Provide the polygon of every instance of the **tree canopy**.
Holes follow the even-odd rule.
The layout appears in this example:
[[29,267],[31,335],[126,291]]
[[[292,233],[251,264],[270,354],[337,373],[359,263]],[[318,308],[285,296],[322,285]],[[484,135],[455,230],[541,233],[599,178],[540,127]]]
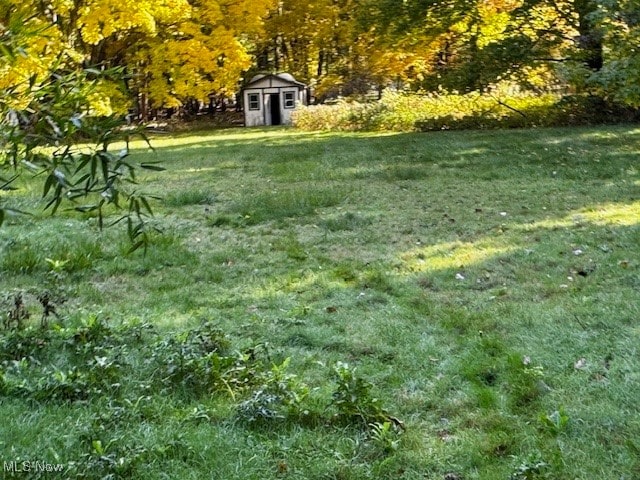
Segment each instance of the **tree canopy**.
[[591,92],[636,106],[640,101],[637,78],[640,65],[637,54],[639,17],[637,6],[633,0],[170,0],[1,0],[0,23],[3,32],[11,31],[17,23],[29,30],[29,40],[17,51],[5,46],[0,74],[0,89],[23,92],[30,79],[48,75],[50,71],[80,66],[106,69],[120,66],[125,74],[124,85],[102,79],[93,85],[92,111],[97,114],[122,113],[136,102],[142,106],[177,107],[190,99],[205,100],[211,95],[230,96],[237,91],[242,80],[259,71],[287,71],[313,86],[318,98],[354,94],[395,85],[411,89],[473,91],[507,80],[532,89],[560,88]]

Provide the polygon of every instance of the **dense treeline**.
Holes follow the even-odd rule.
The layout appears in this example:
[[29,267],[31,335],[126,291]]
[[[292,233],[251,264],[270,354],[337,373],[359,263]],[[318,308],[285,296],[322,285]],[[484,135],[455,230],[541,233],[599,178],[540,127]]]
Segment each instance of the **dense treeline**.
[[283,69],[314,85],[320,97],[338,92],[345,95],[361,92],[373,86],[380,88],[395,84],[414,89],[433,91],[441,88],[463,92],[481,90],[504,79],[533,90],[564,89],[591,93],[633,105],[640,101],[640,92],[637,87],[640,57],[635,53],[640,41],[638,26],[640,11],[634,2],[622,0],[444,0],[328,0],[309,2],[283,0],[278,9],[267,18],[262,42],[258,46],[258,68]]
[[101,115],[124,111],[137,104],[143,117],[149,107],[174,108],[195,102],[214,103],[219,98],[233,96],[241,82],[259,71],[287,71],[313,87],[317,100],[359,94],[392,86],[410,90],[475,92],[505,81],[528,90],[586,92],[635,107],[640,104],[640,55],[640,12],[634,0],[164,0],[1,0],[0,5],[1,64],[0,85],[7,103],[20,104],[31,89],[53,72],[92,67],[97,70],[119,67],[124,75],[124,84],[89,74],[93,89],[90,112]]

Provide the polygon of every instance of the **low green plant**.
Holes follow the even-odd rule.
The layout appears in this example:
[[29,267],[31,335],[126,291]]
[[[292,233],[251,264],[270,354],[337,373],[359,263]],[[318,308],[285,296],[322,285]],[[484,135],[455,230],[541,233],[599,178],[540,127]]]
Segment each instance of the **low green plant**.
[[400,445],[400,437],[402,430],[398,429],[396,425],[390,421],[388,421],[381,423],[379,422],[370,424],[370,437],[374,444],[384,452],[388,454],[397,451]]
[[198,327],[178,334],[165,340],[161,340],[152,346],[149,360],[152,365],[151,381],[161,386],[166,390],[180,387],[183,392],[190,396],[222,391],[227,392],[234,399],[236,393],[251,384],[256,375],[257,364],[252,355],[230,350],[229,338],[212,322],[205,322]]
[[355,213],[349,212],[343,214],[325,219],[321,222],[321,226],[332,232],[351,231],[371,225],[373,223],[371,219]]
[[548,432],[555,436],[557,436],[565,432],[570,424],[570,418],[562,405],[561,407],[548,414],[541,414],[539,417],[539,422],[543,430]]
[[279,365],[273,364],[269,370],[263,374],[259,383],[248,398],[240,403],[238,407],[238,416],[242,419],[251,423],[277,419],[297,418],[310,414],[304,408],[303,403],[309,393],[309,388],[305,383],[300,381],[296,375],[287,373],[291,358],[287,358]]
[[42,357],[43,353],[49,349],[51,343],[54,339],[50,331],[35,328],[31,326],[23,329],[16,329],[3,332],[0,336],[0,362],[5,363],[32,357],[37,359]]
[[357,376],[354,368],[343,362],[337,362],[333,368],[333,377],[335,385],[332,397],[331,405],[336,411],[336,419],[350,423],[356,421],[366,427],[392,421],[392,418],[383,406],[381,400],[371,395],[372,384],[364,378]]
[[192,205],[210,205],[214,203],[215,199],[215,195],[210,191],[205,188],[188,188],[186,189],[171,193],[163,197],[162,201],[165,206],[173,208],[176,207],[180,207]]
[[550,466],[545,462],[536,458],[532,458],[516,466],[509,478],[511,480],[532,480],[550,478],[548,475]]

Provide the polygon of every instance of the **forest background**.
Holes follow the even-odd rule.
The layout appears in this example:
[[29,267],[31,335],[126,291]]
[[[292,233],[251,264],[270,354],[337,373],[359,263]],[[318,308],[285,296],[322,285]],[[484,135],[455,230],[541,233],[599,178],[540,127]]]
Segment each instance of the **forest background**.
[[193,110],[193,105],[214,104],[232,96],[256,73],[286,71],[312,87],[316,102],[392,89],[400,92],[449,93],[490,92],[498,87],[537,94],[586,95],[635,109],[640,103],[640,56],[636,55],[640,42],[640,12],[633,0],[279,0],[49,0],[1,0],[0,5],[0,31],[2,50],[0,81],[4,106],[21,110],[53,75],[76,72],[83,77],[88,106],[85,113],[97,116],[126,113],[131,110],[144,120],[154,108]]

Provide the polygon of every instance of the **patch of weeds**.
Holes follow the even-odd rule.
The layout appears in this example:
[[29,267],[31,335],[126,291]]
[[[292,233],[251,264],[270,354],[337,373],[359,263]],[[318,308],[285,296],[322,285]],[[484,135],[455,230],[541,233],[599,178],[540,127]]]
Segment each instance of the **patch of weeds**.
[[[36,313],[40,313],[40,325],[43,329],[47,327],[48,323],[52,316],[61,321],[61,317],[57,310],[57,305],[63,304],[67,297],[65,287],[56,287],[54,284],[53,288],[59,292],[55,295],[49,290],[17,290],[0,297],[0,309],[3,319],[2,323],[5,330],[9,331],[14,330],[20,330],[29,325],[28,320],[36,315]],[[35,310],[33,306],[37,304],[40,306]]]
[[508,480],[532,480],[549,478],[549,473],[550,465],[536,457],[531,457],[517,466],[511,474]]
[[165,392],[179,385],[188,396],[196,396],[217,391],[227,391],[233,399],[237,391],[243,390],[250,385],[257,375],[258,366],[253,351],[248,353],[230,352],[230,343],[226,335],[213,322],[205,322],[199,327],[160,341],[151,347],[149,362],[152,366],[151,381],[159,385]]
[[544,372],[542,367],[531,364],[528,358],[516,353],[513,353],[508,356],[506,370],[506,379],[507,390],[509,394],[508,400],[509,404],[513,410],[517,411],[530,408],[532,404],[538,400],[549,388],[544,382]]
[[73,472],[80,478],[113,478],[134,477],[138,476],[138,470],[148,463],[151,452],[145,447],[141,445],[127,445],[123,438],[115,436],[107,442],[97,439],[92,440],[90,451],[82,455],[79,461],[70,463],[68,473]]
[[360,288],[365,289],[372,289],[384,293],[394,295],[398,293],[398,289],[391,275],[382,270],[382,267],[374,269],[369,269],[360,276],[359,283]]
[[543,430],[555,436],[557,436],[566,431],[570,423],[570,417],[562,406],[558,409],[548,414],[541,414],[539,417],[539,424]]
[[[75,328],[48,330],[25,329],[9,332],[1,337],[0,352],[1,363],[0,388],[2,394],[44,402],[93,402],[108,399],[107,404],[93,420],[94,428],[101,431],[110,425],[115,428],[123,423],[146,418],[145,405],[151,397],[147,392],[161,392],[196,399],[218,393],[224,395],[235,406],[238,418],[253,424],[282,420],[293,421],[303,425],[317,424],[323,417],[322,398],[309,399],[310,386],[288,371],[291,359],[287,358],[280,364],[268,362],[265,347],[259,345],[243,352],[233,350],[230,339],[215,323],[208,321],[192,329],[158,340],[148,335],[144,324],[134,324],[117,327],[109,325],[97,316],[91,316]],[[337,363],[333,369],[335,388],[330,402],[324,404],[324,412],[333,411],[333,420],[346,425],[355,425],[371,431],[371,437],[384,453],[397,449],[397,436],[403,424],[382,407],[381,401],[371,395],[372,383],[355,375],[355,369],[343,363]],[[109,447],[105,444],[102,456],[109,456]]]
[[55,267],[60,271],[68,273],[81,272],[92,267],[96,261],[103,257],[103,250],[101,244],[97,238],[79,235],[72,240],[64,240],[60,242],[55,242],[56,236],[39,239],[24,239],[12,240],[2,249],[4,253],[0,257],[0,271],[16,274],[30,274],[49,270],[53,267],[49,260],[58,262]]
[[95,478],[97,472],[100,478],[140,478],[143,471],[148,471],[150,466],[165,458],[171,458],[188,463],[192,462],[197,456],[195,449],[179,434],[161,444],[150,447],[138,442],[133,442],[119,435],[115,435],[107,441],[96,439],[91,439],[89,452],[82,454],[80,461],[71,463],[70,470],[76,472],[79,478]]
[[397,451],[400,445],[400,435],[402,434],[402,430],[398,429],[397,425],[389,421],[380,423],[380,422],[370,424],[370,437],[375,446],[379,448],[384,454],[389,454]]
[[83,371],[76,367],[72,367],[66,370],[45,368],[40,371],[38,376],[29,383],[23,382],[15,386],[15,390],[17,394],[40,401],[47,400],[51,400],[65,402],[70,402],[88,399],[92,393],[103,393],[100,389],[93,391],[88,371]]
[[38,359],[47,351],[49,345],[52,340],[52,336],[49,331],[30,327],[25,329],[6,332],[0,335],[0,362],[4,363],[14,361],[18,361],[24,358],[33,358]]
[[12,240],[6,247],[2,249],[4,252],[0,258],[0,270],[12,274],[29,274],[35,272],[41,264],[42,260],[42,253],[40,249],[28,242],[24,241]]
[[114,338],[114,330],[100,316],[92,315],[82,321],[81,325],[75,329],[65,343],[73,347],[76,354],[87,356],[103,353],[105,349],[113,346],[117,339]]
[[[338,362],[332,369],[333,377],[335,383],[330,403],[321,408],[324,400],[310,395],[311,389],[295,375],[286,372],[291,359],[286,359],[281,365],[274,364],[260,375],[248,398],[239,403],[237,413],[239,418],[250,423],[260,424],[268,421],[289,419],[307,425],[322,418],[320,411],[333,412],[332,421],[344,425],[353,425],[362,428],[368,432],[372,440],[387,453],[397,449],[399,436],[404,429],[404,424],[385,409],[378,398],[372,397],[371,390],[373,385],[365,379],[355,374],[355,369],[342,362]],[[314,405],[321,410],[315,409],[309,406]]]
[[346,261],[342,261],[331,270],[331,274],[334,278],[344,282],[348,284],[354,284],[358,281],[361,271],[365,266],[356,262]]
[[332,232],[347,231],[352,231],[373,224],[371,219],[348,211],[347,213],[322,220],[319,225],[324,228]]
[[193,205],[212,205],[215,200],[215,196],[211,191],[204,188],[195,188],[191,189],[187,188],[172,192],[163,197],[162,202],[167,207],[179,207]]
[[384,178],[389,181],[403,181],[420,180],[426,178],[430,173],[424,168],[418,166],[404,165],[395,165],[384,170],[383,175]]
[[125,374],[131,367],[130,359],[134,356],[131,349],[135,344],[141,331],[139,325],[117,329],[108,326],[96,317],[91,317],[77,328],[29,328],[7,332],[0,337],[0,363],[5,374],[4,378],[5,394],[40,401],[72,402],[83,401],[104,395],[115,397],[119,395]]
[[4,313],[3,325],[5,330],[8,330],[14,328],[18,330],[22,329],[24,321],[29,320],[30,314],[25,305],[23,292],[17,291],[11,294],[7,294],[0,304]]
[[81,272],[92,268],[95,262],[103,257],[104,253],[101,243],[97,238],[89,238],[85,236],[78,236],[72,241],[59,243],[53,246],[48,252],[48,256],[45,260],[47,270],[70,273]]
[[227,213],[235,213],[241,216],[247,225],[253,225],[272,220],[283,220],[287,218],[303,217],[314,213],[316,209],[334,206],[339,204],[346,198],[347,194],[343,189],[333,188],[317,188],[305,186],[307,187],[291,188],[284,190],[258,194],[247,196],[233,204]]
[[372,384],[365,379],[356,375],[355,370],[345,363],[337,362],[333,369],[333,376],[335,383],[335,389],[332,396],[331,406],[337,411],[336,419],[350,423],[354,421],[365,426],[373,424],[383,424],[388,421],[396,425],[403,425],[400,421],[393,417],[383,408],[380,400],[371,394]]
[[290,361],[288,357],[281,365],[274,364],[262,377],[258,386],[253,392],[249,398],[241,402],[238,407],[238,417],[250,423],[258,423],[269,420],[309,416],[309,411],[303,408],[303,403],[309,393],[309,388],[305,383],[300,381],[296,375],[287,372]]
[[81,366],[74,365],[61,367],[54,365],[42,365],[33,359],[29,360],[24,359],[12,362],[6,371],[5,382],[7,393],[13,396],[27,398],[42,402],[51,401],[67,403],[87,400],[92,397],[103,394],[114,395],[120,384],[118,383],[120,366],[117,362],[100,357]]
[[306,260],[309,255],[304,246],[296,237],[293,233],[288,235],[275,241],[273,245],[274,249],[285,252],[288,258],[299,261]]
[[241,227],[244,223],[244,219],[241,215],[223,214],[219,214],[207,218],[207,225],[211,227],[221,227],[225,226],[234,227]]

